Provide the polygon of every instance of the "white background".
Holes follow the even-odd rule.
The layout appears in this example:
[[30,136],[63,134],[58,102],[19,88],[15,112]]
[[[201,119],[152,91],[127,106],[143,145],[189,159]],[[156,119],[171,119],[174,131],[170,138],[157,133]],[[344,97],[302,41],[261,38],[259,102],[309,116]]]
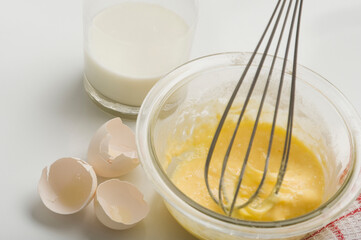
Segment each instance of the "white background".
[[[37,193],[37,183],[43,167],[64,156],[73,156],[85,159],[88,143],[95,130],[112,116],[97,108],[89,99],[83,89],[82,84],[83,54],[82,49],[82,2],[78,0],[1,0],[0,15],[0,99],[0,158],[0,239],[164,239],[194,239],[183,230],[167,212],[161,200],[145,177],[140,166],[131,174],[123,178],[132,181],[142,190],[151,207],[151,212],[147,218],[133,229],[121,232],[109,230],[101,225],[96,219],[91,205],[81,212],[70,216],[55,215],[43,206]],[[361,0],[305,0],[300,47],[299,63],[320,73],[343,92],[360,114],[361,100],[360,94],[361,82]],[[218,52],[229,51],[252,51],[263,29],[276,1],[266,0],[200,0],[200,8],[199,21],[192,54],[192,58]],[[134,121],[124,121],[134,128]]]

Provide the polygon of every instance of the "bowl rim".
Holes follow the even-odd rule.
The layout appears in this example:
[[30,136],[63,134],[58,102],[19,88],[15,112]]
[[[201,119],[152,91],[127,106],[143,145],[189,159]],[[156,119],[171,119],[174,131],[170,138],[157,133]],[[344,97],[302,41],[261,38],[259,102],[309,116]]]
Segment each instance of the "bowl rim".
[[[350,196],[345,200],[344,194],[351,188],[351,183],[358,184],[354,182],[361,178],[361,159],[357,154],[356,150],[361,147],[361,122],[360,118],[355,110],[346,98],[334,85],[317,73],[310,69],[300,64],[296,66],[316,76],[321,86],[326,87],[327,93],[324,97],[339,111],[339,107],[335,107],[334,103],[340,104],[347,108],[344,112],[338,112],[343,119],[351,141],[351,149],[353,149],[351,156],[353,160],[350,172],[341,187],[331,198],[316,209],[304,215],[291,219],[279,221],[265,222],[249,221],[232,218],[216,213],[205,208],[192,200],[180,191],[170,180],[166,175],[161,167],[157,163],[153,140],[152,139],[152,127],[160,107],[170,94],[178,87],[176,86],[186,80],[184,71],[191,71],[191,67],[203,64],[209,60],[244,56],[245,55],[249,57],[252,53],[248,52],[227,52],[213,54],[194,59],[178,67],[158,81],[148,94],[143,103],[140,110],[136,126],[136,142],[138,149],[138,154],[142,165],[147,175],[152,181],[156,189],[170,205],[188,217],[197,222],[206,219],[211,226],[224,232],[224,227],[228,227],[227,231],[241,231],[250,237],[263,235],[294,236],[307,233],[324,225],[333,220],[351,204],[361,191],[361,183],[356,186],[356,191],[352,191]],[[328,212],[336,207],[339,209],[326,217],[323,213]],[[333,94],[338,98],[332,101],[326,96]],[[292,228],[292,233],[289,232],[289,228]],[[243,65],[236,62],[235,65]],[[311,225],[309,220],[313,220]]]

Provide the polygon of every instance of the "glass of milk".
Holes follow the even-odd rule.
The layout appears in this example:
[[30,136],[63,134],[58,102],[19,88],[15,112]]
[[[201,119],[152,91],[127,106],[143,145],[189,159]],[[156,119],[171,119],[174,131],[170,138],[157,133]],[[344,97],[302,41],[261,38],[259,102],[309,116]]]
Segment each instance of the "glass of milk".
[[154,84],[163,76],[171,70],[187,61],[189,57],[197,18],[198,6],[197,0],[84,0],[84,86],[90,97],[103,108],[118,115],[136,116],[145,96]]

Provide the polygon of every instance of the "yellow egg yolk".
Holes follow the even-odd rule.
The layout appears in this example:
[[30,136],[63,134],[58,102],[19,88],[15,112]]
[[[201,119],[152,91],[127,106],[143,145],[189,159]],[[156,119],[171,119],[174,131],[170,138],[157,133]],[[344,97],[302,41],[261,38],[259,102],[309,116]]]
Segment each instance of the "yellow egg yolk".
[[[285,176],[278,194],[273,192],[279,171],[283,153],[286,131],[280,127],[276,127],[274,135],[267,173],[264,184],[256,200],[245,208],[235,208],[232,214],[235,218],[258,221],[275,221],[289,219],[306,214],[321,205],[324,193],[324,176],[323,169],[315,154],[304,143],[294,136],[292,136],[290,153]],[[179,162],[172,173],[171,178],[174,184],[186,195],[202,206],[219,213],[225,214],[221,208],[210,196],[206,187],[204,175],[205,162],[216,126],[210,122],[201,123],[193,129],[192,133],[185,141],[181,141],[177,138],[169,138],[166,155],[168,163],[175,161]],[[268,123],[259,123],[246,167],[245,172],[237,199],[236,206],[248,200],[256,190],[261,180],[264,170],[272,125]],[[223,195],[225,205],[229,206],[234,193],[253,127],[254,121],[246,119],[241,124],[236,136],[225,173]],[[215,148],[209,169],[209,184],[212,192],[218,199],[218,189],[223,160],[236,123],[232,120],[227,120],[221,132]]]

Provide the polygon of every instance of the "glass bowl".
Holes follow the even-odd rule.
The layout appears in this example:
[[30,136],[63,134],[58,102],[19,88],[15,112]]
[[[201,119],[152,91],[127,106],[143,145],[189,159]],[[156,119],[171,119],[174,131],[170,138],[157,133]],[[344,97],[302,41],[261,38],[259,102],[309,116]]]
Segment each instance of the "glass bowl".
[[[221,113],[252,53],[221,53],[200,58],[187,63],[174,70],[158,82],[151,90],[144,101],[138,116],[136,131],[136,139],[140,161],[146,173],[153,183],[156,189],[163,198],[169,211],[182,226],[195,236],[201,239],[300,239],[308,233],[325,225],[341,215],[359,194],[361,187],[361,158],[358,152],[361,148],[361,120],[349,102],[335,87],[322,77],[311,70],[299,65],[297,69],[295,112],[293,133],[315,152],[324,168],[325,180],[325,193],[323,197],[323,204],[315,210],[304,215],[287,220],[263,222],[241,220],[225,216],[206,209],[189,198],[178,189],[169,178],[171,171],[165,156],[169,137],[186,138],[195,126],[197,121]],[[271,64],[272,56],[267,56],[259,82],[256,86],[254,96],[261,90],[264,83],[266,71]],[[287,62],[284,87],[285,93],[287,97],[291,77],[292,62]],[[287,106],[288,98],[283,96],[280,107],[280,123],[284,122],[287,114],[283,114]],[[272,80],[280,76],[282,60],[278,57]],[[257,55],[250,69],[250,76],[254,73],[260,59],[261,55]],[[270,84],[269,96],[270,102],[278,85]],[[242,101],[247,90],[241,90],[235,102]],[[245,86],[249,85],[252,78],[247,76],[244,83]]]

